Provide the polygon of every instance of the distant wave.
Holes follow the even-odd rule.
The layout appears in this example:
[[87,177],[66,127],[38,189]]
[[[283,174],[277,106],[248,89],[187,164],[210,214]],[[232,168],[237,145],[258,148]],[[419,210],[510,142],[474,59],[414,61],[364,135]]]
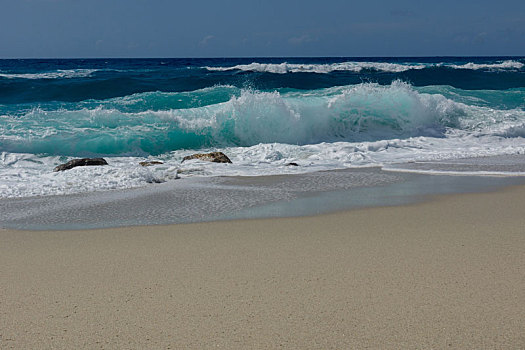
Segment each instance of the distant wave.
[[59,70],[47,72],[33,73],[6,73],[0,72],[0,77],[10,79],[29,79],[33,80],[38,79],[62,79],[75,78],[88,77],[97,70],[95,69],[74,69],[70,70]]
[[314,73],[325,74],[338,71],[346,71],[359,73],[366,70],[384,72],[398,73],[410,70],[419,70],[427,68],[440,67],[445,67],[455,69],[464,69],[477,70],[481,69],[494,70],[514,70],[523,68],[525,64],[518,61],[508,60],[502,62],[481,64],[473,63],[468,63],[460,65],[445,63],[397,63],[375,62],[347,62],[328,64],[293,64],[284,62],[279,64],[254,62],[249,64],[222,67],[220,66],[206,66],[204,68],[210,71],[230,71],[234,70],[258,72],[264,72],[280,74],[293,73]]
[[288,63],[272,64],[259,63],[253,62],[254,63],[243,65],[237,65],[229,67],[205,67],[205,69],[212,71],[225,71],[236,70],[260,72],[265,72],[281,74],[305,72],[306,73],[328,73],[336,71],[345,71],[360,72],[364,70],[371,70],[389,72],[401,72],[413,69],[423,69],[427,67],[425,64],[403,64],[376,62],[348,62],[328,64],[292,64]]
[[500,63],[480,64],[470,62],[462,65],[450,65],[448,66],[457,69],[466,69],[477,70],[481,69],[498,70],[515,69],[519,69],[524,68],[525,64],[517,61],[507,60]]

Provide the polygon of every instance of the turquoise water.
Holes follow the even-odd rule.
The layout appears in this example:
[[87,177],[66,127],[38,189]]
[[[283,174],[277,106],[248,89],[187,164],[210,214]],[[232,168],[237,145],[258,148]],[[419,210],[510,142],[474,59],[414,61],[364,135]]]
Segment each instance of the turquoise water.
[[[275,60],[203,60],[0,60],[0,150],[6,152],[72,156],[97,155],[157,155],[177,150],[213,147],[246,146],[275,142],[304,145],[313,143],[343,141],[350,142],[425,136],[442,137],[447,129],[473,131],[515,120],[522,127],[525,105],[525,60],[518,58],[460,58],[454,59],[398,59],[367,61],[332,59],[284,59],[286,63]],[[522,130],[509,132],[507,127],[503,132],[510,136],[514,133],[522,134]]]
[[[493,57],[439,58],[299,58],[48,60],[0,60],[0,197],[24,197],[140,187],[181,177],[235,175],[270,175],[369,166],[390,166],[395,163],[525,154],[525,59],[521,57]],[[77,169],[61,174],[49,174],[55,166],[74,157],[108,157],[109,167],[93,170]],[[181,164],[182,157],[190,153],[221,149],[234,163],[228,166],[197,163]],[[136,164],[145,159],[163,161],[163,167],[142,169]],[[289,162],[299,163],[298,170],[284,166]]]

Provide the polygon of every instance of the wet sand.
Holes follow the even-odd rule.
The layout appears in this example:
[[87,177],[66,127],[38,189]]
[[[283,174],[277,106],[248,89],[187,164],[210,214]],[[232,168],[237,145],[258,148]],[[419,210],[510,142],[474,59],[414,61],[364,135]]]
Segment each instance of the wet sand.
[[393,349],[525,349],[525,185],[494,192],[439,196],[428,202],[402,206],[359,209],[310,217],[244,220],[158,226],[129,227],[78,231],[30,231],[0,230],[0,349],[52,348],[57,349],[87,348],[124,349],[265,349],[348,349],[352,348]]

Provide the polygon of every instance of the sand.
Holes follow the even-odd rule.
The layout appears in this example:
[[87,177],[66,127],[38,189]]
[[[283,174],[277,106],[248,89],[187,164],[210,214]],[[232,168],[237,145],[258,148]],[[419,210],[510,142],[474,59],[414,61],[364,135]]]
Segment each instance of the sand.
[[77,231],[24,231],[0,230],[0,349],[218,349],[365,349],[525,349],[525,190],[523,186],[490,193],[440,196],[424,204],[355,210],[313,217],[234,221],[194,224]]

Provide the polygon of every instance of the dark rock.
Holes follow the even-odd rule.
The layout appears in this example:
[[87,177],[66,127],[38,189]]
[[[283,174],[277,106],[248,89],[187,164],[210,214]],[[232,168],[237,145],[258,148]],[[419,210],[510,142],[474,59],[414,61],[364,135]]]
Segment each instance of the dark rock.
[[289,162],[291,163],[287,163],[286,166],[300,166],[298,164],[294,162]]
[[143,161],[138,164],[144,167],[163,164],[165,163],[158,161]]
[[74,159],[66,163],[60,165],[54,168],[54,172],[62,171],[71,169],[78,166],[89,166],[104,165],[108,165],[108,164],[105,159],[101,158],[83,158],[81,159]]
[[211,162],[222,163],[232,163],[231,161],[224,153],[220,152],[213,152],[209,153],[195,154],[188,156],[184,157],[182,161],[183,162],[186,160],[197,159]]

